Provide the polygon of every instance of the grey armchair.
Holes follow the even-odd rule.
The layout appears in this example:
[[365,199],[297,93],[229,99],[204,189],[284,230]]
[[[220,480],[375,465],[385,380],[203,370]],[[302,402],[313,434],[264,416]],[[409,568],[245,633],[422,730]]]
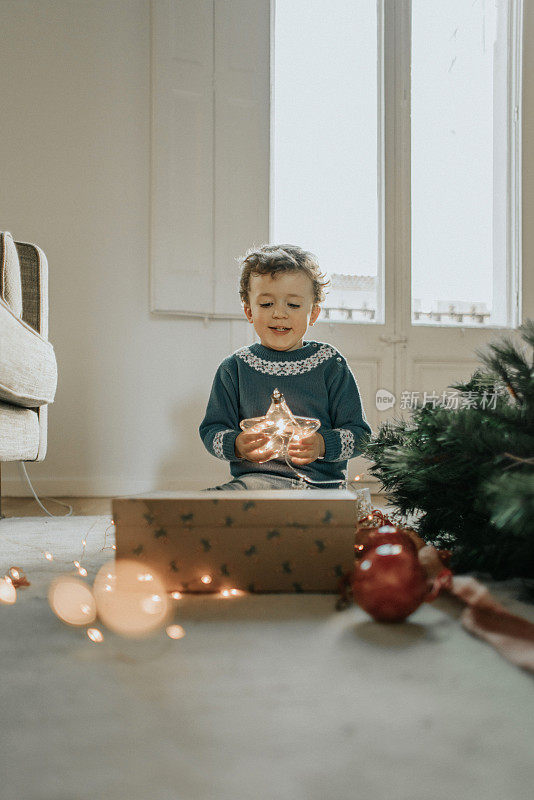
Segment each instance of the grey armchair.
[[54,350],[48,339],[48,264],[44,252],[34,244],[15,242],[10,232],[0,232],[0,514],[1,518],[1,463],[9,461],[43,461],[47,448],[47,406],[54,400],[57,384],[57,365]]

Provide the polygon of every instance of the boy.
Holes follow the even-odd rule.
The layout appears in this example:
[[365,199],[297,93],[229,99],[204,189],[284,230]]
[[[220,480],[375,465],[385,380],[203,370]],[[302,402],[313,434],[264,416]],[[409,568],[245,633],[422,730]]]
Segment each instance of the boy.
[[[229,462],[233,480],[215,489],[312,488],[334,489],[346,485],[347,460],[361,452],[361,445],[372,433],[363,411],[357,384],[344,358],[331,345],[303,339],[307,329],[317,321],[326,283],[314,255],[294,245],[265,245],[248,251],[242,262],[240,295],[248,321],[253,324],[261,343],[242,348],[224,360],[217,370],[204,419],[199,428],[201,438],[210,453]],[[293,415],[318,418],[322,425],[317,432],[288,446],[288,455],[293,468],[282,458],[266,461],[273,452],[263,450],[270,439],[264,434],[240,431],[239,422],[243,419],[262,416],[267,412],[275,387],[282,393]]]

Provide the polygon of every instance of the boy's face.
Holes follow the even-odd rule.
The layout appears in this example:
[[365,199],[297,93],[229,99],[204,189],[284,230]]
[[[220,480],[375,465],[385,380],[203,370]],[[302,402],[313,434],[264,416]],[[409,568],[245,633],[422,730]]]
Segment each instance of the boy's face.
[[250,279],[249,302],[243,306],[247,318],[254,326],[262,345],[278,351],[290,351],[300,348],[308,326],[314,323],[320,312],[320,307],[313,303],[313,286],[309,277],[301,271],[281,272],[274,277],[270,274],[262,275],[252,275]]

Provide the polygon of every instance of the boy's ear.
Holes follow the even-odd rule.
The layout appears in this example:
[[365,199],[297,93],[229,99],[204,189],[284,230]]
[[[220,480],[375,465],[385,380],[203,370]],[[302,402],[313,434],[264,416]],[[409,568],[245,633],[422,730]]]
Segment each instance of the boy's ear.
[[243,306],[244,312],[250,324],[253,322],[252,316],[252,312],[250,306],[244,304]]
[[313,325],[317,319],[321,311],[321,307],[317,305],[314,305],[310,316],[310,325]]

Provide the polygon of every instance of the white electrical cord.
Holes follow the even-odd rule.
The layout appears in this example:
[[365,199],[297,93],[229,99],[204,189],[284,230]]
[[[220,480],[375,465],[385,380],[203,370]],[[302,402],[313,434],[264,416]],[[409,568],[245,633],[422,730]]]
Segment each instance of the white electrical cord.
[[57,500],[53,498],[43,498],[56,503],[65,507],[69,509],[68,513],[61,515],[56,515],[51,513],[44,507],[36,493],[28,475],[24,462],[19,462],[19,467],[21,472],[23,473],[26,480],[34,497],[38,504],[48,516],[53,517],[67,517],[72,515],[73,511],[73,507],[69,505]]
[[347,479],[336,479],[320,481],[315,481],[295,469],[288,459],[287,448],[284,457],[286,463],[292,470],[301,480],[313,485],[326,484],[331,484],[333,483],[342,484],[338,487],[341,488],[347,489]]

